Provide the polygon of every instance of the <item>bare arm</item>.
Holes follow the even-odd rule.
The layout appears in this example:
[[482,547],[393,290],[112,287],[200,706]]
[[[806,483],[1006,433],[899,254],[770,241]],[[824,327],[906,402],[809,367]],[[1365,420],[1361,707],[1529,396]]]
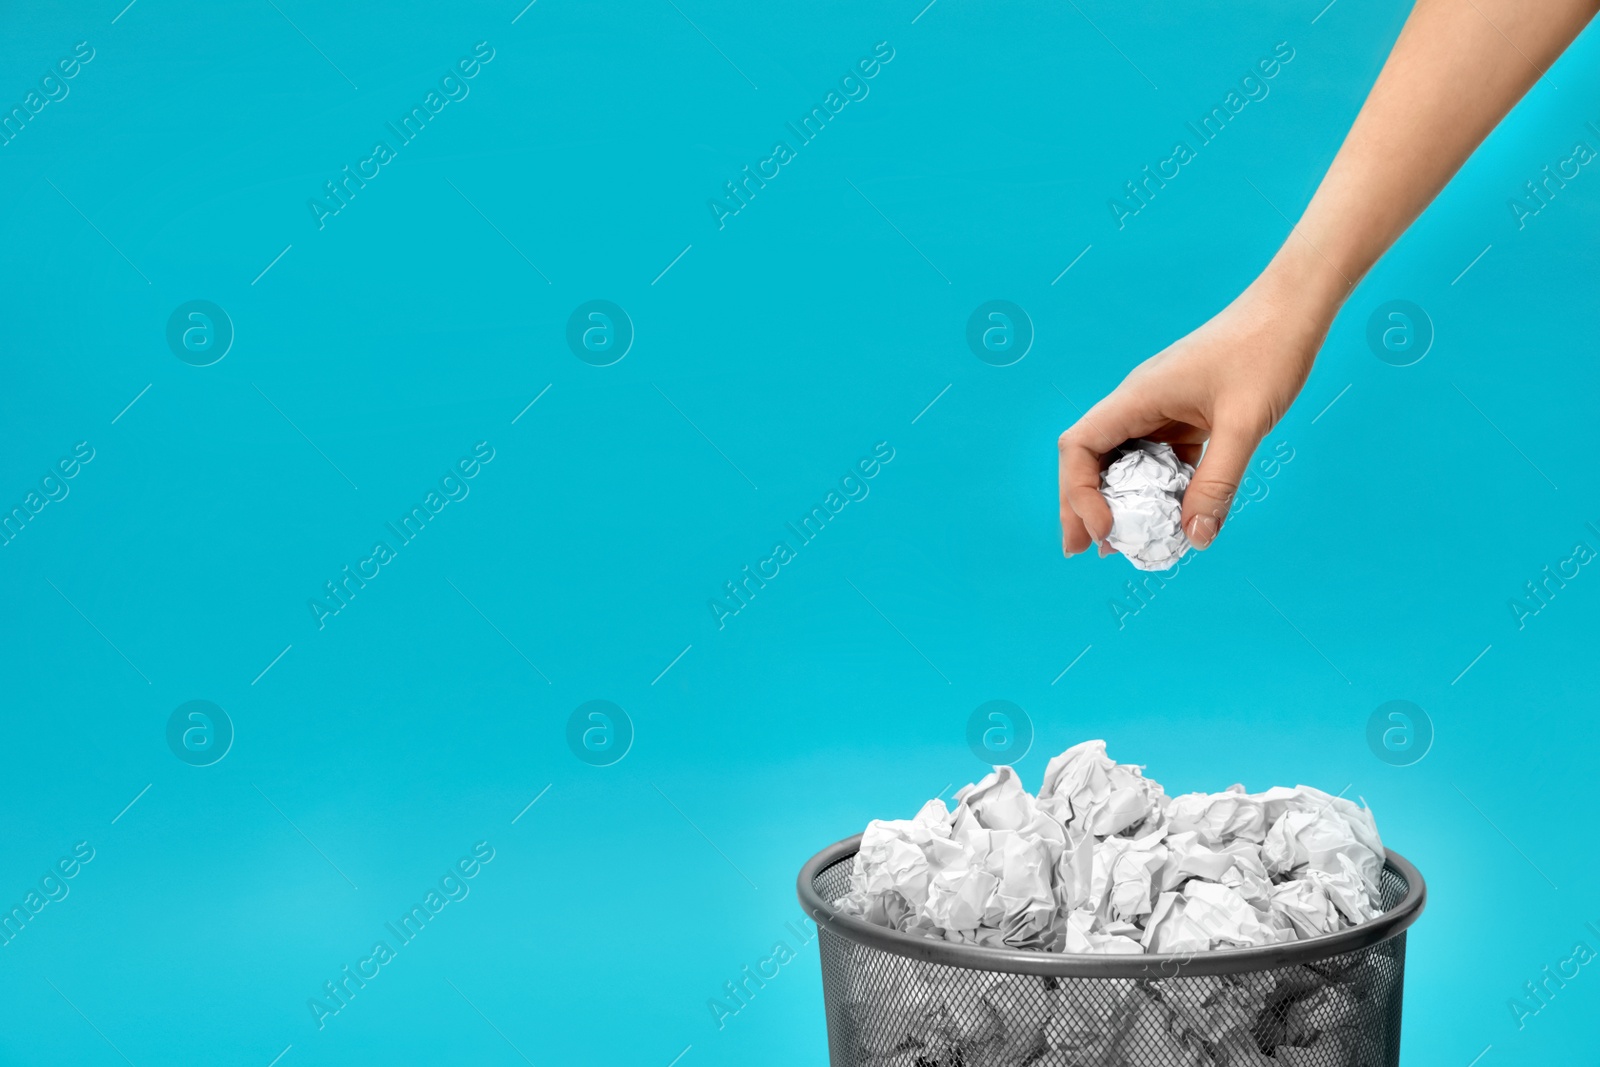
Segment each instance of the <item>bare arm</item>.
[[1128,439],[1143,437],[1170,442],[1184,459],[1199,466],[1184,501],[1184,528],[1197,548],[1208,547],[1220,529],[1255,448],[1298,395],[1333,319],[1357,282],[1422,211],[1500,120],[1566,48],[1594,15],[1600,0],[1418,0],[1379,77],[1301,220],[1264,272],[1220,314],[1141,365],[1060,438],[1062,549],[1069,556],[1104,541],[1113,521],[1098,489],[1102,456]]

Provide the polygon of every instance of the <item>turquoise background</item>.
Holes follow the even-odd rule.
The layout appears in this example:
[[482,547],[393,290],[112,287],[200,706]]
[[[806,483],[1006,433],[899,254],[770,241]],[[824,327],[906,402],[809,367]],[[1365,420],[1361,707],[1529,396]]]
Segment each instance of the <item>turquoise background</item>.
[[[1368,800],[1386,839],[1428,875],[1431,901],[1408,946],[1405,1062],[1463,1066],[1564,1061],[1592,1050],[1600,977],[1584,969],[1519,1028],[1509,1002],[1581,942],[1600,948],[1591,788],[1598,756],[1591,678],[1600,581],[1584,568],[1520,627],[1510,602],[1581,543],[1600,549],[1600,474],[1592,459],[1600,178],[1587,166],[1520,228],[1507,202],[1600,125],[1600,38],[1584,35],[1353,295],[1298,404],[1265,443],[1292,451],[1209,550],[1118,627],[1127,563],[1059,556],[1054,438],[1137,362],[1208,318],[1260,270],[1312,193],[1406,16],[1404,4],[1365,0],[1200,5],[829,3],[760,8],[714,0],[360,5],[113,3],[13,6],[0,20],[0,100],[11,109],[81,40],[94,58],[0,150],[5,304],[0,503],[9,513],[82,441],[95,455],[0,551],[5,670],[0,899],[15,905],[80,841],[95,855],[0,951],[0,1061],[17,1064],[380,1063],[822,1064],[827,1055],[816,947],[795,937],[794,873],[815,849],[984,773],[965,741],[968,715],[992,698],[1025,708],[1037,737],[1019,769],[1035,788],[1048,755],[1092,736],[1176,791],[1306,782]],[[1107,204],[1282,41],[1294,60],[1122,230]],[[494,59],[321,230],[308,204],[481,41]],[[495,858],[323,1028],[308,1004],[481,841]],[[320,630],[309,604],[481,442],[495,459]],[[708,605],[882,441],[895,458],[723,628]],[[709,204],[882,41],[894,58],[720,230]],[[967,316],[992,298],[1024,307],[1037,334],[1026,359],[994,368],[966,347]],[[1367,348],[1367,317],[1393,298],[1425,308],[1436,335],[1424,360],[1398,369]],[[637,334],[625,359],[595,368],[567,347],[568,315],[595,298],[624,307]],[[168,316],[198,298],[224,307],[237,334],[225,359],[195,368],[167,347]],[[1368,716],[1395,698],[1422,706],[1436,735],[1425,759],[1395,768],[1367,746]],[[190,699],[224,708],[236,735],[224,759],[194,768],[167,747],[167,718]],[[634,736],[622,760],[598,768],[567,745],[568,717],[591,699],[624,708]],[[707,1002],[781,940],[798,955],[720,1030]]]

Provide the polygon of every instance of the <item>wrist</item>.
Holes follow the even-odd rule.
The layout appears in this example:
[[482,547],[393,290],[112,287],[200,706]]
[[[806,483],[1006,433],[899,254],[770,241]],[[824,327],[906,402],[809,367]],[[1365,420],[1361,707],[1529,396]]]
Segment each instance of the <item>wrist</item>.
[[1326,333],[1360,276],[1340,267],[1299,232],[1294,231],[1255,282],[1274,304],[1321,335]]

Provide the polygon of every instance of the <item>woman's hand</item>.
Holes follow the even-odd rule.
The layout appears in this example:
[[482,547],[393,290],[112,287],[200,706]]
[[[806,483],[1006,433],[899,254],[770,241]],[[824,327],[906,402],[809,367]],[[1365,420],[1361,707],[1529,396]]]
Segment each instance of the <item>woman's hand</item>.
[[1321,293],[1282,258],[1214,318],[1134,369],[1123,382],[1060,437],[1060,510],[1064,552],[1068,557],[1097,544],[1103,557],[1115,551],[1104,542],[1112,527],[1112,516],[1099,490],[1106,455],[1129,439],[1142,438],[1170,443],[1181,459],[1198,467],[1183,502],[1183,527],[1194,547],[1206,549],[1218,534],[1257,445],[1286,412],[1304,384],[1345,286],[1334,286]]
[[1113,522],[1098,489],[1102,458],[1126,440],[1141,437],[1167,442],[1198,470],[1184,497],[1183,528],[1197,548],[1207,548],[1219,531],[1254,449],[1295,399],[1339,305],[1362,276],[1427,205],[1488,133],[1594,16],[1600,0],[1417,0],[1387,62],[1315,195],[1267,271],[1219,315],[1140,366],[1060,438],[1060,494],[1064,552],[1069,556],[1104,541]]

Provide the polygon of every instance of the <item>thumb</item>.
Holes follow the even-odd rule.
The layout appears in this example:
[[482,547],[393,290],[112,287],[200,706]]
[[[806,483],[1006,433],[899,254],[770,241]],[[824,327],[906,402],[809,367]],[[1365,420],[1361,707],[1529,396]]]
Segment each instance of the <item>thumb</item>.
[[1207,549],[1214,540],[1227,516],[1259,439],[1257,435],[1219,428],[1213,434],[1183,498],[1182,520],[1184,531],[1197,549]]

